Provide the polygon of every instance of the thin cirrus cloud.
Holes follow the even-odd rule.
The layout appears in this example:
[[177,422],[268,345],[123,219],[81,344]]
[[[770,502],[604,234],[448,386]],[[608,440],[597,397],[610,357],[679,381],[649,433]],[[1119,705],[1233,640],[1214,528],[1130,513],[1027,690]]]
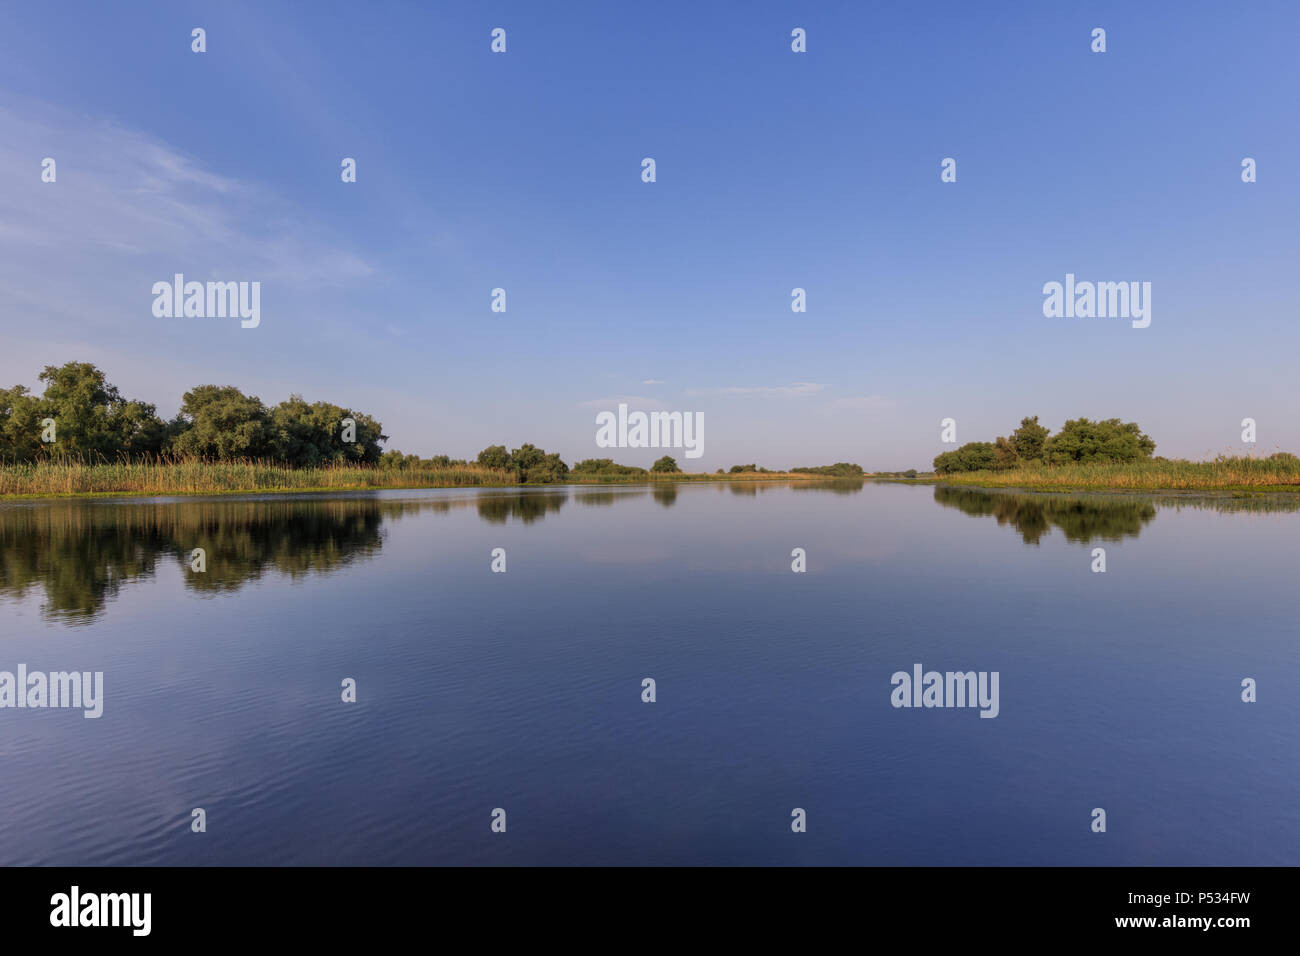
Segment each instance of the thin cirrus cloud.
[[893,408],[899,404],[887,395],[853,395],[853,397],[834,399],[826,405],[827,411],[874,411],[880,408]]
[[[291,284],[335,286],[372,275],[374,268],[343,242],[326,239],[326,230],[304,226],[303,213],[278,199],[269,189],[214,173],[149,134],[21,98],[0,98],[0,180],[10,184],[0,195],[0,299],[18,300],[38,287],[50,316],[85,316],[89,298],[101,307],[110,301],[107,290],[143,287],[145,299],[152,281],[186,269],[202,280],[218,273]],[[54,158],[58,175],[54,183],[41,182],[41,160]]]
[[845,412],[872,412],[896,407],[897,403],[894,399],[879,395],[867,395],[834,399],[822,408],[828,413]]
[[648,379],[642,382],[643,385],[661,385],[666,383],[662,380]]
[[[33,375],[45,364],[72,360],[98,363],[127,394],[173,409],[185,387],[215,378],[253,392],[278,393],[285,373],[255,368],[273,352],[249,353],[247,333],[204,322],[162,323],[152,315],[153,284],[181,272],[190,280],[244,280],[270,283],[264,303],[277,302],[280,334],[320,330],[337,318],[339,293],[362,288],[378,271],[354,245],[266,185],[225,175],[143,130],[21,96],[0,92],[0,280],[0,314],[23,318],[4,327],[8,348],[0,352],[0,381],[34,384]],[[56,181],[42,182],[43,159],[56,161]],[[324,376],[309,378],[296,369],[291,380],[302,389]],[[268,324],[259,344],[274,332]]]
[[617,396],[586,401],[579,403],[579,407],[603,410],[615,410],[619,404],[626,404],[630,407],[642,410],[666,410],[667,406],[658,399],[641,396]]
[[804,396],[819,393],[830,387],[824,384],[812,383],[797,383],[786,386],[731,386],[688,390],[686,394],[694,396],[713,395],[753,395],[776,396]]

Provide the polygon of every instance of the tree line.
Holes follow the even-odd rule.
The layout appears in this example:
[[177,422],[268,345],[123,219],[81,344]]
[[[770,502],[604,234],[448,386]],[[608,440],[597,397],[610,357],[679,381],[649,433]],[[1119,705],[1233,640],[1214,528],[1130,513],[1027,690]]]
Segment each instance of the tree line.
[[381,443],[386,440],[381,423],[361,412],[323,401],[308,403],[298,394],[272,407],[230,385],[201,385],[185,392],[177,415],[168,421],[159,416],[154,404],[125,398],[94,364],[70,362],[60,366],[47,365],[38,377],[45,389],[39,397],[20,384],[0,391],[0,458],[13,463],[67,457],[85,460],[134,460],[166,456],[224,460],[250,459],[278,461],[300,468],[335,463],[377,463],[382,455]]
[[[341,464],[372,464],[382,468],[435,469],[478,466],[512,473],[518,483],[559,483],[572,476],[631,476],[683,473],[675,459],[665,455],[646,468],[616,464],[612,459],[586,459],[569,468],[559,455],[526,443],[510,451],[503,445],[488,445],[473,462],[440,454],[426,458],[380,447],[388,440],[379,421],[363,412],[324,401],[309,403],[297,393],[272,406],[232,385],[204,384],[185,392],[177,413],[171,420],[160,417],[154,404],[128,398],[92,363],[72,362],[46,366],[38,378],[44,387],[42,395],[33,395],[23,384],[0,390],[0,462],[16,463],[65,458],[91,462],[169,458],[214,461],[266,461],[302,468]],[[831,466],[797,467],[794,471],[835,476],[862,477],[862,467],[842,461]],[[776,473],[752,463],[732,466],[730,473]]]
[[838,462],[832,465],[820,466],[803,466],[791,468],[791,473],[804,473],[822,475],[834,477],[857,478],[864,478],[864,469],[856,463]]
[[645,476],[650,473],[661,474],[681,474],[682,472],[675,459],[670,456],[665,455],[654,462],[650,469],[634,466],[621,465],[608,458],[582,460],[573,466],[572,472],[573,476],[626,477]]
[[935,472],[940,474],[987,470],[1001,470],[1032,463],[1053,465],[1100,462],[1133,462],[1152,458],[1156,444],[1135,422],[1123,423],[1117,418],[1097,421],[1081,418],[1066,421],[1059,432],[1054,435],[1033,416],[1022,419],[1020,426],[1007,437],[999,436],[995,442],[970,442],[952,451],[939,454],[932,462]]

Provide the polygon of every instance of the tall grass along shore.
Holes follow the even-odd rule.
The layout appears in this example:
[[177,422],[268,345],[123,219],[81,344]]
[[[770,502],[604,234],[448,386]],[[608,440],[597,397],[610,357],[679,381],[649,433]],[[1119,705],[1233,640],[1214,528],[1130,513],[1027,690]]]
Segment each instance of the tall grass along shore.
[[250,460],[236,461],[206,461],[198,459],[154,459],[136,462],[92,463],[52,459],[33,462],[0,465],[0,497],[55,497],[89,495],[218,494],[240,492],[273,492],[493,485],[513,485],[517,479],[513,472],[471,464],[442,467],[383,468],[362,464],[331,464],[319,467],[294,468],[285,464]]
[[[56,459],[0,464],[0,498],[213,494],[249,492],[294,492],[521,485],[517,471],[470,464],[439,466],[423,464],[393,468],[374,465],[344,463],[296,468],[283,463],[252,460],[222,461],[159,458],[142,461],[100,462]],[[590,476],[574,473],[566,483],[597,484],[668,481],[810,479],[819,477],[811,474],[770,472],[722,475],[669,473],[643,473],[635,478],[615,475]]]
[[[521,485],[519,471],[470,464],[435,465],[423,463],[395,468],[367,464],[341,463],[296,468],[283,463],[252,460],[222,461],[159,458],[140,461],[96,462],[62,459],[43,459],[32,462],[0,464],[0,498],[213,494],[249,492],[293,492]],[[863,478],[887,477],[910,482],[938,482],[950,485],[1036,490],[1203,491],[1255,493],[1300,492],[1300,459],[1285,455],[1266,458],[1222,457],[1210,462],[1159,459],[1125,463],[1023,464],[1010,468],[935,475],[864,473]],[[637,469],[635,474],[591,474],[571,472],[563,484],[616,484],[657,482],[826,480],[823,476],[810,472],[656,473]]]
[[1212,461],[1196,462],[1178,459],[1158,459],[1119,463],[1115,462],[1071,463],[1055,465],[1031,463],[1005,469],[973,471],[937,476],[944,484],[987,487],[1016,487],[1034,490],[1092,490],[1300,492],[1300,458],[1288,455],[1276,455],[1268,458],[1221,456]]

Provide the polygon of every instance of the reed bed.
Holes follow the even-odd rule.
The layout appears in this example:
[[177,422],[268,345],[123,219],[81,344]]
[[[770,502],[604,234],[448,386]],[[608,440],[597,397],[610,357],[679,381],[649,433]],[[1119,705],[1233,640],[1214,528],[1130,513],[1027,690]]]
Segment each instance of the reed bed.
[[295,468],[272,462],[252,460],[210,461],[195,459],[154,459],[142,461],[97,462],[53,459],[27,463],[0,464],[0,497],[58,497],[84,495],[154,495],[382,489],[516,484],[511,472],[474,465],[385,468],[362,464],[332,464],[319,467]]
[[[475,465],[383,467],[359,464],[332,464],[320,467],[294,468],[281,463],[258,460],[215,461],[198,459],[161,458],[138,461],[97,461],[46,459],[22,463],[0,463],[0,498],[65,497],[100,495],[196,495],[247,492],[278,492],[520,485],[515,472]],[[731,474],[649,473],[637,476],[612,476],[572,472],[564,484],[607,484],[705,481],[826,480],[823,476],[800,473],[746,473]]]
[[1061,490],[1087,490],[1098,489],[1146,491],[1281,491],[1300,492],[1300,458],[1220,457],[1212,461],[1196,462],[1178,459],[1162,459],[1142,462],[1048,465],[1026,465],[1004,470],[961,473],[938,476],[938,480],[953,485]]

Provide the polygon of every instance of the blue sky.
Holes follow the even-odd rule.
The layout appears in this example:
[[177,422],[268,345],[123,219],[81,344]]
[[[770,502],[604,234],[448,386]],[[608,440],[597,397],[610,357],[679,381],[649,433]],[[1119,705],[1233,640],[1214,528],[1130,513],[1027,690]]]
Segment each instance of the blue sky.
[[[1300,140],[1300,6],[1290,2],[1226,4],[482,3],[5,5],[0,23],[0,383],[33,386],[44,364],[92,360],[126,393],[174,414],[183,390],[198,383],[234,384],[272,404],[295,392],[373,413],[401,450],[471,457],[486,444],[533,442],[572,460],[611,454],[595,446],[595,414],[624,400],[635,408],[704,412],[706,469],[753,461],[773,467],[851,460],[876,469],[923,467],[940,451],[939,420],[955,417],[960,441],[994,438],[1031,413],[1055,429],[1068,416],[1138,420],[1166,454],[1198,457],[1240,446],[1240,419],[1259,421],[1259,452],[1299,448],[1300,187],[1291,168]],[[151,285],[179,271],[188,278],[261,281],[262,325],[245,330],[234,320],[153,318]],[[1085,280],[1152,282],[1152,325],[1134,330],[1125,319],[1044,319],[1042,285],[1070,272]],[[614,458],[646,465],[659,453],[626,449]],[[358,182],[340,182],[342,157],[357,158]],[[958,182],[940,183],[942,158],[958,160]],[[790,52],[792,28],[807,29],[808,53]],[[807,289],[808,312],[791,313],[791,288]],[[507,53],[489,51],[492,28],[507,29]],[[39,181],[44,156],[57,159],[58,182]],[[492,288],[506,288],[508,312],[489,311]],[[1107,53],[1090,52],[1092,28],[1107,29]],[[1240,161],[1257,160],[1258,183],[1241,183]],[[207,29],[207,53],[190,52],[193,27]],[[658,182],[640,181],[644,156],[656,158]]]

